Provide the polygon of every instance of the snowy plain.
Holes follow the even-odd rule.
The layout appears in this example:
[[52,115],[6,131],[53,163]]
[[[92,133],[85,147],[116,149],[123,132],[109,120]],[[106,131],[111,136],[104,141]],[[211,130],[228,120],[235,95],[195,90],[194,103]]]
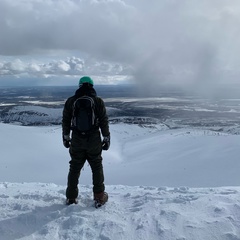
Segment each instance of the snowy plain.
[[111,124],[111,147],[109,151],[103,152],[106,190],[109,194],[109,202],[100,209],[93,208],[91,177],[90,167],[86,163],[80,178],[80,184],[79,205],[64,206],[69,157],[68,150],[62,146],[61,126],[39,127],[27,127],[0,123],[1,134],[0,143],[1,147],[0,176],[0,239],[7,240],[20,239],[24,240],[39,239],[92,239],[111,240],[126,239],[133,240],[138,239],[191,240],[215,239],[220,240],[240,240],[240,177],[239,172],[240,136],[199,129],[178,129],[170,130],[164,125],[159,124],[153,128],[141,127],[137,125],[119,124]]

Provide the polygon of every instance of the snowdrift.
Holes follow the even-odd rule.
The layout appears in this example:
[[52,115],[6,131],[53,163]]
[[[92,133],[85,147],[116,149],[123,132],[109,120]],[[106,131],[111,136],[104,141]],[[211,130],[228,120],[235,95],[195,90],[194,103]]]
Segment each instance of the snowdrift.
[[146,128],[135,125],[119,124],[111,125],[111,149],[103,154],[106,180],[106,190],[109,194],[109,202],[99,210],[94,208],[92,198],[91,172],[87,163],[81,174],[79,204],[68,206],[64,205],[69,156],[68,151],[61,145],[61,127],[26,127],[14,125],[0,124],[1,136],[0,143],[1,147],[0,188],[0,239],[7,240],[19,239],[24,240],[39,239],[75,240],[84,239],[116,240],[124,239],[133,240],[137,239],[190,240],[216,239],[221,240],[240,240],[240,179],[239,174],[240,136],[220,133],[212,131],[187,129],[181,129],[169,130],[161,125],[150,128]]
[[81,186],[80,200],[78,205],[65,206],[65,187],[53,184],[31,183],[1,183],[0,188],[1,192],[0,197],[0,233],[1,239],[8,240],[18,239],[25,240],[35,239],[33,240],[53,239],[64,240],[68,239],[75,240],[87,240],[91,239],[102,240],[120,240],[124,239],[133,240],[137,239],[142,240],[150,239],[179,240],[193,240],[213,239],[224,240],[238,240],[240,235],[239,225],[240,221],[240,187],[222,188],[189,188],[185,187],[175,188],[138,187],[122,186],[106,186],[109,193],[109,202],[101,208],[97,209],[93,208],[92,194],[92,190],[90,186]]

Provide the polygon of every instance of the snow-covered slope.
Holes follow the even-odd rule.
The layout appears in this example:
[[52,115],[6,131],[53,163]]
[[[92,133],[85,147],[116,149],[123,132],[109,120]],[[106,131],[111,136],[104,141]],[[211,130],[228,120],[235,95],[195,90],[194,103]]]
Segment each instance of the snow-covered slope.
[[62,108],[54,108],[30,105],[25,105],[27,106],[22,105],[24,106],[14,106],[12,107],[7,111],[0,112],[0,118],[1,122],[10,123],[16,123],[24,125],[46,125],[57,124],[61,124],[62,116]]
[[137,239],[190,240],[210,239],[225,240],[240,240],[240,177],[239,172],[240,136],[216,133],[212,131],[185,129],[168,130],[164,125],[158,125],[154,128],[146,128],[135,125],[119,124],[111,125],[111,147],[109,151],[103,152],[106,183],[106,190],[109,194],[109,201],[103,208],[95,209],[93,205],[90,167],[86,164],[80,178],[80,189],[79,204],[68,207],[64,205],[69,156],[68,151],[62,145],[60,126],[50,127],[27,127],[5,124],[0,124],[1,137],[0,142],[1,149],[0,172],[0,239],[7,240],[20,239],[24,240],[37,239],[58,239],[83,240],[92,239],[111,240],[126,239],[133,240]]
[[[156,125],[156,128],[144,128],[136,125],[118,124],[114,124],[110,126],[111,134],[111,147],[109,151],[103,152],[104,162],[104,168],[106,176],[106,184],[110,185],[115,184],[138,186],[140,185],[149,186],[161,186],[176,187],[180,186],[197,187],[206,187],[239,186],[240,182],[240,178],[239,174],[240,164],[239,158],[240,154],[240,135],[232,135],[217,133],[212,131],[185,129],[168,130],[164,125]],[[61,127],[28,127],[5,124],[0,124],[1,138],[0,137],[1,154],[0,181],[17,182],[48,182],[62,185],[66,183],[69,157],[68,150],[64,148],[62,144]],[[91,184],[91,173],[89,165],[86,164],[81,175],[81,184]]]
[[53,184],[31,183],[1,183],[0,188],[1,192],[0,197],[0,233],[1,239],[8,240],[18,239],[25,240],[41,240],[46,239],[53,240],[87,240],[91,239],[96,240],[133,240],[137,239],[142,240],[153,240],[157,239],[170,240],[201,240],[205,239],[230,240],[239,240],[240,232],[239,228],[240,218],[240,188],[206,188],[190,189],[185,187],[179,188],[134,187],[122,186],[107,186],[110,198],[108,203],[100,209],[93,208],[91,186],[81,186],[81,193],[80,200],[78,205],[64,206],[65,194],[65,187]]

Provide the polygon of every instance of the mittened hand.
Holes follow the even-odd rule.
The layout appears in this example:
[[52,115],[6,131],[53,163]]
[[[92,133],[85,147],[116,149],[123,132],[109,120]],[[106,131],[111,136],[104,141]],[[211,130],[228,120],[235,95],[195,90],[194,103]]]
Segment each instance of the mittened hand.
[[70,135],[63,135],[63,143],[64,147],[69,148],[70,147],[70,143],[71,139],[70,140]]
[[102,143],[102,149],[104,150],[108,150],[110,146],[110,135],[105,137],[104,136]]

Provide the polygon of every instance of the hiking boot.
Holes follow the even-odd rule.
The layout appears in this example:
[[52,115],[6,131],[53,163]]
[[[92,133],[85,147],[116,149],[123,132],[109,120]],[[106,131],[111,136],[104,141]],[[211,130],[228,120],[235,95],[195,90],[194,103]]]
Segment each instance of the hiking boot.
[[78,200],[76,199],[67,199],[66,201],[66,205],[77,204],[78,202]]
[[98,203],[100,206],[105,204],[108,200],[108,194],[105,192],[101,192],[99,193],[94,193],[94,201]]

